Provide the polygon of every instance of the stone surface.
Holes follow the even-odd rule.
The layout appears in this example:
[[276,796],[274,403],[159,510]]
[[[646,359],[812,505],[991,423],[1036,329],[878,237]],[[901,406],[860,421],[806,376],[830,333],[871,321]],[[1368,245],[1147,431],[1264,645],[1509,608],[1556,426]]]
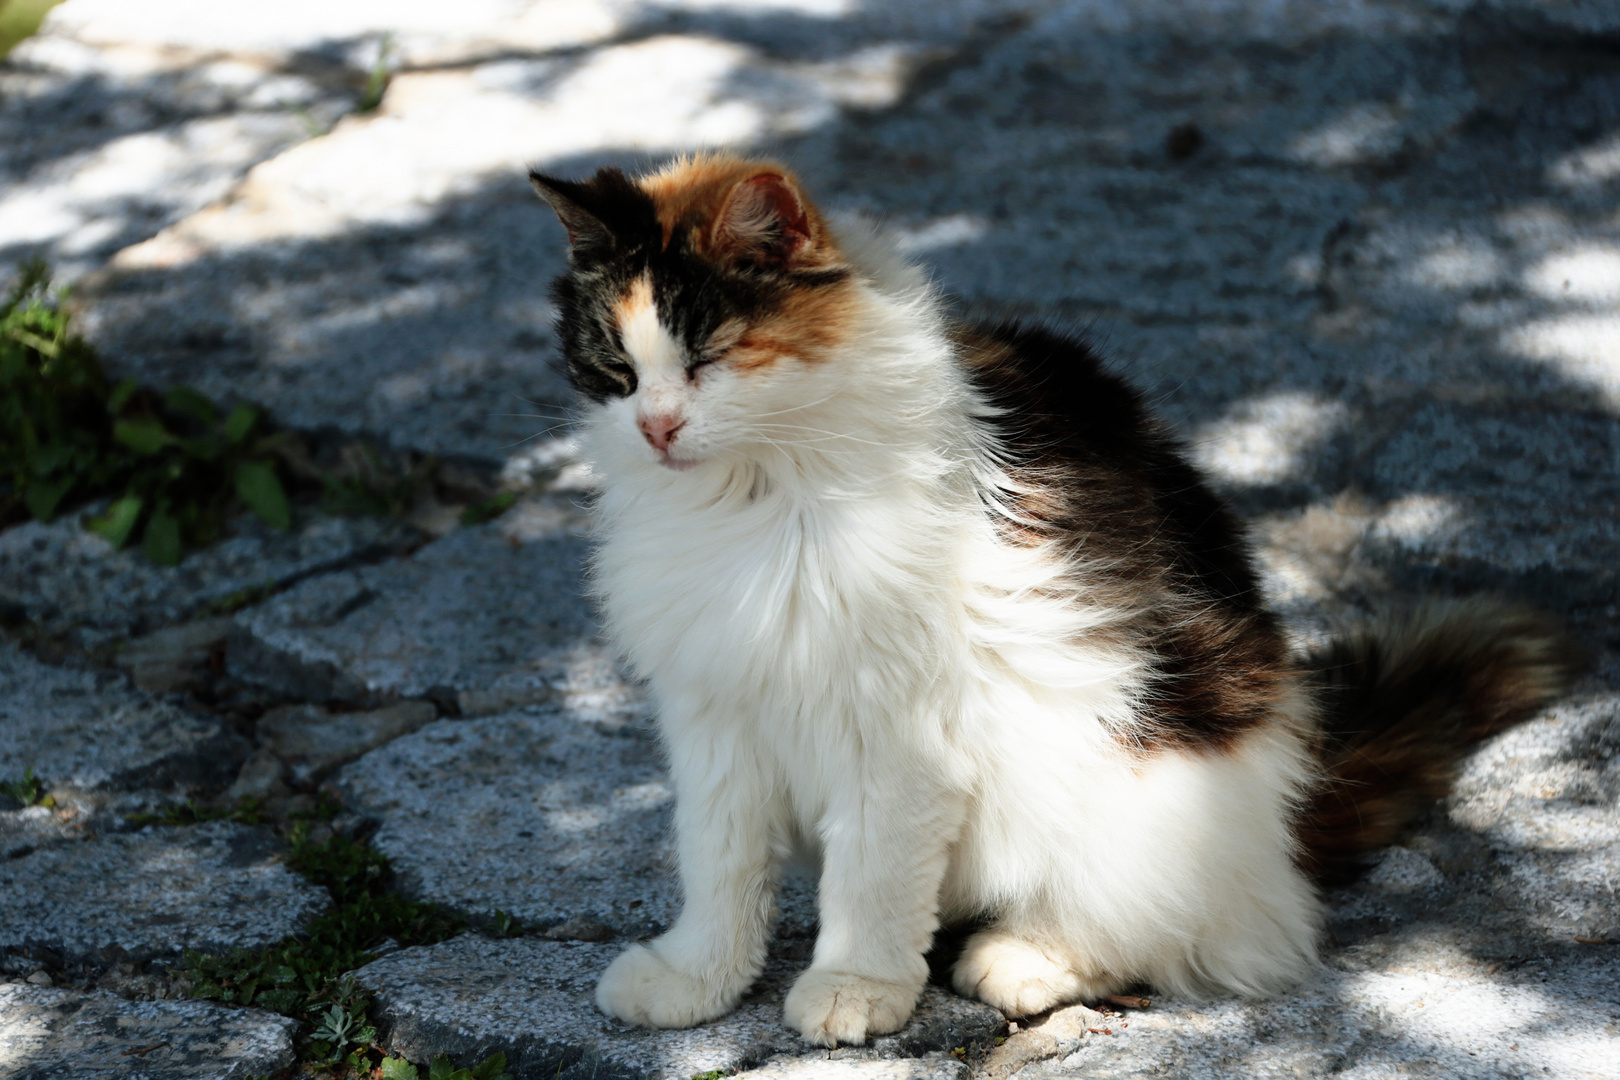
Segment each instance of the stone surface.
[[293,1064],[294,1020],[256,1010],[234,1009],[206,1002],[131,1002],[106,993],[87,994],[13,984],[0,986],[0,1076],[10,1080],[82,1080],[112,1076],[127,1080],[241,1080],[275,1073]]
[[52,847],[0,862],[0,949],[46,949],[70,963],[142,962],[153,959],[177,960],[185,947],[210,952],[263,947],[297,931],[329,905],[328,894],[280,865],[281,846],[268,831],[218,822],[186,828],[149,827],[138,833],[110,834],[69,846]]
[[[500,1050],[519,1080],[598,1077],[620,1080],[684,1080],[705,1071],[746,1069],[784,1053],[813,1060],[827,1059],[828,1051],[811,1049],[781,1021],[781,1001],[801,964],[775,959],[737,1011],[715,1023],[684,1031],[654,1031],[628,1027],[597,1012],[592,997],[596,977],[622,946],[488,939],[466,936],[429,948],[400,950],[360,970],[358,980],[377,991],[382,1012],[391,1026],[390,1048],[416,1059],[446,1048],[453,1056],[478,1057]],[[868,1047],[840,1049],[836,1055],[850,1061],[904,1058],[991,1042],[1005,1026],[998,1012],[931,986],[925,990],[915,1018],[899,1032],[873,1040]],[[955,1080],[961,1071],[937,1066],[914,1070],[866,1066],[825,1073],[827,1077]],[[800,1076],[799,1072],[780,1067],[763,1075]]]
[[48,525],[32,521],[0,532],[0,612],[9,621],[24,621],[48,632],[61,633],[81,645],[92,646],[173,624],[209,611],[214,604],[232,608],[314,574],[400,550],[413,536],[385,519],[316,517],[285,534],[247,517],[235,523],[238,533],[211,547],[192,551],[174,568],[155,567],[135,548],[119,551],[69,517]]
[[0,810],[0,863],[25,855],[41,847],[70,842],[86,838],[89,830],[85,824],[74,819],[79,815],[44,806],[33,806],[18,809]]
[[[1576,697],[1473,757],[1453,798],[1354,887],[1332,894],[1322,973],[1292,996],[1268,1003],[1162,1001],[1124,1016],[1065,1009],[962,1064],[939,1053],[889,1062],[774,1052],[775,1012],[662,1036],[614,1030],[587,1006],[593,975],[625,939],[667,923],[678,903],[666,863],[668,796],[640,696],[602,652],[580,597],[580,514],[565,495],[540,498],[393,562],[368,539],[264,535],[168,572],[109,555],[73,528],[25,526],[0,533],[0,614],[91,648],[181,623],[268,576],[287,590],[234,623],[227,664],[271,696],[368,709],[419,696],[472,720],[439,720],[373,750],[336,776],[350,812],[370,815],[407,891],[485,920],[499,907],[545,937],[462,941],[386,957],[387,1001],[414,1053],[463,1056],[501,1045],[503,1021],[534,1064],[567,1047],[607,1075],[630,1047],[754,1047],[724,1059],[794,1075],[1025,1076],[1614,1076],[1620,1004],[1613,957],[1620,864],[1616,722],[1620,440],[1620,82],[1612,54],[1618,9],[1606,0],[1229,0],[941,0],[923,5],[829,0],[493,0],[245,6],[69,0],[0,74],[0,260],[42,250],[79,286],[75,304],[114,371],[267,403],[283,420],[456,458],[556,490],[589,486],[574,458],[543,284],[562,266],[563,236],[520,179],[527,164],[568,175],[715,144],[784,154],[828,208],[878,214],[968,312],[1084,327],[1189,438],[1200,464],[1255,527],[1269,594],[1302,640],[1389,592],[1505,591],[1555,609],[1598,658]],[[1,866],[102,851],[93,813],[0,811]],[[135,735],[108,726],[78,759],[151,801]],[[772,972],[804,963],[814,933],[811,890],[793,883]],[[66,687],[91,715],[137,699],[109,681],[27,668],[24,686]],[[233,792],[289,797],[273,718]],[[376,113],[352,111],[388,31],[395,74]],[[435,536],[455,523],[442,508],[420,521]],[[688,1061],[656,1050],[636,1070]]]
[[575,529],[563,526],[525,535],[504,519],[486,525],[457,531],[420,549],[412,558],[312,578],[239,617],[228,648],[231,672],[293,698],[371,702],[424,694],[431,689],[485,689],[502,682],[541,680],[566,668],[569,655],[590,647],[595,623],[582,603],[580,577],[586,550]]
[[127,642],[118,651],[115,659],[118,666],[129,674],[138,689],[155,693],[163,693],[181,688],[191,682],[198,668],[206,663],[212,653],[223,648],[232,620],[227,615],[166,628]]
[[331,714],[318,706],[306,705],[282,706],[267,712],[258,722],[255,732],[263,748],[290,764],[294,780],[304,783],[324,777],[327,773],[400,736],[411,733],[437,718],[438,710],[432,703],[421,701],[407,701],[371,711]]
[[50,790],[80,796],[88,793],[142,789],[165,791],[228,782],[250,750],[243,740],[214,718],[126,689],[122,676],[102,672],[70,670],[42,664],[8,643],[0,641],[0,775],[15,780],[31,767]]
[[441,903],[481,920],[500,909],[538,930],[585,917],[632,936],[669,923],[678,907],[667,838],[672,797],[651,732],[644,726],[612,716],[593,720],[587,712],[550,706],[466,721],[441,720],[371,753],[340,773],[336,781],[345,808],[382,822],[371,843],[393,860],[401,888],[414,898]]
[[964,1062],[940,1055],[931,1055],[922,1059],[878,1061],[833,1060],[802,1056],[773,1061],[758,1069],[750,1069],[735,1075],[754,1080],[964,1080],[971,1072]]

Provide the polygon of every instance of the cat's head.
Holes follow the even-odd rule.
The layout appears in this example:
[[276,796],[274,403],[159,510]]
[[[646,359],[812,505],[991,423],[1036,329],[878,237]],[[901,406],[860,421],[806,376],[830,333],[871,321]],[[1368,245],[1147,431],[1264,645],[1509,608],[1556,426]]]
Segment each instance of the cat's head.
[[580,183],[531,174],[531,182],[566,227],[571,245],[569,270],[553,287],[568,378],[593,405],[619,451],[678,471],[710,460],[753,456],[781,446],[795,409],[835,391],[838,374],[826,370],[847,337],[857,290],[852,272],[820,215],[788,171],[771,162],[710,155],[681,159],[657,174],[634,179],[608,167]]

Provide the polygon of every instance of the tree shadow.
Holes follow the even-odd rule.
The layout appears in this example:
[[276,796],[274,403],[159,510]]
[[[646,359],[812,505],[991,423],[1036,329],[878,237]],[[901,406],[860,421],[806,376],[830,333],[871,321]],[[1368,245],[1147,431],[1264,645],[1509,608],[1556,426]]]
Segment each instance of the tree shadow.
[[[943,7],[937,20],[908,20],[884,5],[848,3],[835,15],[648,6],[607,40],[585,47],[504,53],[438,69],[486,87],[471,104],[571,102],[582,78],[661,56],[711,64],[696,107],[643,139],[552,141],[538,160],[516,139],[506,164],[387,218],[279,234],[114,265],[87,289],[86,317],[116,370],[268,403],[287,423],[368,432],[388,443],[499,462],[566,415],[571,400],[556,373],[544,284],[563,267],[563,238],[520,181],[524,163],[567,175],[701,144],[704,131],[787,156],[828,206],[882,215],[969,315],[1036,319],[1088,330],[1188,436],[1225,495],[1259,527],[1285,607],[1301,620],[1387,592],[1506,591],[1558,610],[1596,648],[1613,648],[1620,465],[1620,314],[1620,87],[1615,33],[1573,30],[1531,4],[1462,14],[1313,5],[1117,5],[1094,3]],[[1549,893],[1513,871],[1536,845],[1436,817],[1413,842],[1448,881],[1441,890],[1395,895],[1375,884],[1333,894],[1335,954],[1416,947],[1428,935],[1453,935],[1457,951],[1569,1003],[1592,991],[1573,976],[1538,982],[1550,967],[1590,977],[1593,963],[1560,923],[1533,916]],[[1592,800],[1614,804],[1612,738],[1579,728],[1545,761],[1602,774]],[[1314,990],[1345,1013],[1370,1008],[1338,980]],[[606,131],[651,99],[598,100]],[[1617,689],[1610,661],[1588,686],[1594,696]],[[1253,1068],[1262,1048],[1229,1060]],[[1285,535],[1298,539],[1294,578]]]

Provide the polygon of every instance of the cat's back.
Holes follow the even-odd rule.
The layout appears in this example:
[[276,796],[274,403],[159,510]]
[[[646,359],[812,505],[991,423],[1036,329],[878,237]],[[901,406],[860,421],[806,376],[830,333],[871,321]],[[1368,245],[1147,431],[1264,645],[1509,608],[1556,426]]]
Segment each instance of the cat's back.
[[1207,485],[1173,435],[1125,380],[1107,370],[1085,341],[1042,328],[1003,323],[960,327],[955,334],[959,361],[969,382],[990,408],[981,422],[1008,484],[1002,544],[1040,549],[1066,565],[1065,578],[1077,601],[1130,609],[1126,635],[1152,661],[1141,696],[1155,707],[1141,712],[1130,738],[1135,744],[1219,748],[1270,722],[1291,692],[1293,666],[1277,621],[1263,606],[1258,581],[1241,523]]
[[1179,443],[1125,379],[1107,370],[1086,340],[1044,328],[1005,322],[957,327],[955,335],[968,379],[996,411],[986,423],[1015,480],[1033,492],[1024,504],[1043,539],[1083,540],[1096,552],[1117,544],[1119,557],[1133,550],[1161,563],[1184,586],[1217,600],[1253,609],[1259,606],[1258,585],[1238,520],[1204,482]]

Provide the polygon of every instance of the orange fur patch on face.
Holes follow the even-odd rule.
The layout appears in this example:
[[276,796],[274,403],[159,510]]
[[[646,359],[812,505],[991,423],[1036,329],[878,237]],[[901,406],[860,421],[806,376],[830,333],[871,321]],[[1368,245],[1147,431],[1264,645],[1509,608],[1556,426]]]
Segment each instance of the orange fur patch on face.
[[618,325],[622,328],[632,321],[636,316],[653,307],[654,300],[651,282],[648,276],[642,275],[633,282],[630,288],[615,306],[615,313]]
[[851,285],[841,284],[833,287],[809,288],[791,295],[770,315],[752,324],[727,354],[728,363],[740,374],[763,371],[784,357],[791,356],[807,363],[821,362],[848,340],[851,333],[857,293]]

